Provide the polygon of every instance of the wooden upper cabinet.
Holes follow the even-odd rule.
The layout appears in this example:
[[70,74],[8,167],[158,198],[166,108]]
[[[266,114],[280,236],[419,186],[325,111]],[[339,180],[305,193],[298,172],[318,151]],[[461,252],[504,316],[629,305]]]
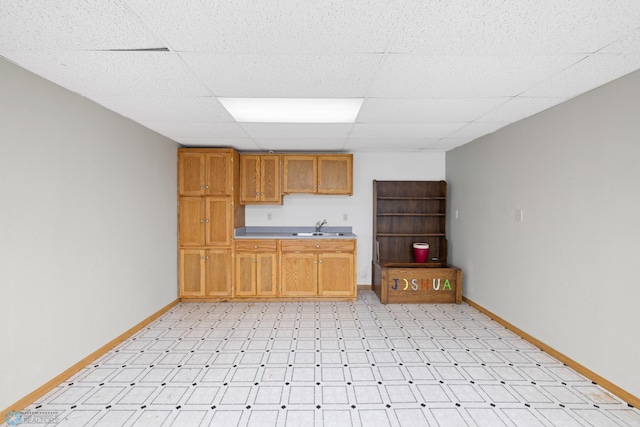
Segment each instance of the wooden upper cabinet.
[[283,158],[283,193],[317,193],[317,156],[313,155],[284,155]]
[[205,180],[205,161],[203,153],[196,153],[180,152],[179,157],[178,171],[179,177],[179,194],[185,196],[198,196],[204,194]]
[[281,155],[263,155],[261,158],[261,197],[263,202],[269,202],[282,204],[281,177]]
[[240,188],[240,202],[243,204],[282,204],[281,179],[280,155],[240,155]]
[[233,159],[231,151],[213,152],[197,152],[179,151],[178,173],[179,177],[179,195],[184,196],[195,196],[210,195],[214,196],[233,195]]
[[322,155],[318,157],[318,193],[326,194],[353,195],[353,159],[352,155]]
[[352,195],[353,189],[353,156],[349,154],[343,155],[335,154],[330,155],[283,155],[284,176],[283,193],[308,193],[321,194]]

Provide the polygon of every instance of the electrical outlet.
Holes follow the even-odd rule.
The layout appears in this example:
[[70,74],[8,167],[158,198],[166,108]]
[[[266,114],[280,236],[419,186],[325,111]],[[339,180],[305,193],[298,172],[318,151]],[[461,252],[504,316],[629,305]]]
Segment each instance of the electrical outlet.
[[523,222],[523,210],[521,209],[517,209],[516,212],[516,222]]
[[459,212],[458,210],[454,210],[454,215],[455,219],[458,219],[459,217]]
[[348,215],[347,213],[343,213],[343,221],[348,221]]
[[270,212],[268,213],[267,214],[267,220],[270,220],[268,221],[272,220],[272,213]]
[[367,276],[367,272],[365,271],[361,271],[359,275],[360,275],[361,278],[366,278]]

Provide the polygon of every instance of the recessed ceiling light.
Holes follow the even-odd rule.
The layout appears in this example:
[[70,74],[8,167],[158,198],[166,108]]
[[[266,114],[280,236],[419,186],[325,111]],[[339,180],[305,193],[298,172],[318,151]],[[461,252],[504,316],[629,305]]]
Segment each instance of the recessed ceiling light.
[[235,119],[238,122],[281,123],[354,123],[363,101],[363,98],[329,99],[301,98],[217,98]]

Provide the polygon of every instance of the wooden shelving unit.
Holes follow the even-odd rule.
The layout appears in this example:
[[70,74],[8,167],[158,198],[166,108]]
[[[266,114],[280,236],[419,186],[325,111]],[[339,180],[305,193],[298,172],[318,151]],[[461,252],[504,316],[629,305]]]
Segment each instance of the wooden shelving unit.
[[[373,181],[373,287],[383,303],[402,302],[461,302],[462,271],[447,263],[446,214],[447,186],[445,181]],[[429,243],[429,257],[427,263],[416,263],[413,254],[413,243]]]
[[446,262],[447,252],[446,227],[446,193],[447,189],[445,181],[374,181],[374,205],[373,209],[374,215],[373,221],[374,249],[373,259],[383,262],[413,262],[412,243],[423,242],[430,244],[429,260],[436,262]]

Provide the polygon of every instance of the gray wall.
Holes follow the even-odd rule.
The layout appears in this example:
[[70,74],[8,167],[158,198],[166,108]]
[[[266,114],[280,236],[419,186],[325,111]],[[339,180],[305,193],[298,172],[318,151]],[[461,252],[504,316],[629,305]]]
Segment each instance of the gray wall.
[[[464,270],[464,295],[538,339],[636,396],[640,396],[640,280],[640,71],[618,80],[447,153],[446,172],[450,195],[448,222],[450,261]],[[516,209],[523,209],[523,222],[516,222]],[[454,218],[454,210],[459,211],[459,219]]]
[[0,58],[0,300],[2,304],[0,367],[0,410],[6,408],[94,351],[177,298],[176,223],[176,162],[177,144],[95,104],[36,76]]

